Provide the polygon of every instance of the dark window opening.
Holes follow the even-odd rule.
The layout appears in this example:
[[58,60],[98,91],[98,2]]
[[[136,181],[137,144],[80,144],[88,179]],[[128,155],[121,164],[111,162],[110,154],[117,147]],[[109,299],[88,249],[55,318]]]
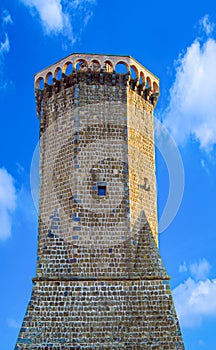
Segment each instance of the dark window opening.
[[103,185],[99,185],[98,188],[98,196],[106,196],[106,186]]

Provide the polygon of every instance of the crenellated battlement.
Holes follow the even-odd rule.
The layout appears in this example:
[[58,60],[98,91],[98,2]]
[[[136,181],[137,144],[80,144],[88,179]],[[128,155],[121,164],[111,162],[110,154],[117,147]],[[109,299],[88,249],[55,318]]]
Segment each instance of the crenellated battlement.
[[61,60],[49,67],[41,71],[35,75],[35,92],[44,90],[48,97],[80,82],[84,82],[87,84],[92,84],[123,85],[127,86],[148,101],[155,107],[159,94],[159,79],[134,59],[129,56],[101,55],[89,54],[73,54]]

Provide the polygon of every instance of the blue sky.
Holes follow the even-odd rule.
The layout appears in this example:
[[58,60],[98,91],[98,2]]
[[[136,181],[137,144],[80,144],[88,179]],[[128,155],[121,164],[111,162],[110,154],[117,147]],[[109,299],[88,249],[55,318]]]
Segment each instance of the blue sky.
[[[0,0],[0,103],[1,107],[0,168],[0,273],[1,277],[0,300],[0,350],[12,350],[31,294],[31,278],[35,276],[37,235],[37,214],[32,200],[30,184],[30,167],[33,153],[38,141],[38,121],[36,115],[33,86],[33,76],[40,70],[73,52],[107,53],[133,56],[161,79],[161,94],[155,113],[173,137],[179,150],[183,164],[185,179],[183,198],[177,214],[171,224],[159,237],[161,254],[169,275],[172,276],[171,285],[187,350],[215,349],[216,309],[216,222],[215,218],[216,178],[216,114],[216,6],[213,0],[200,1],[140,1],[64,0]],[[157,149],[157,173],[159,218],[163,212],[169,192],[169,176],[163,153]],[[178,192],[182,179],[176,176],[174,194]]]

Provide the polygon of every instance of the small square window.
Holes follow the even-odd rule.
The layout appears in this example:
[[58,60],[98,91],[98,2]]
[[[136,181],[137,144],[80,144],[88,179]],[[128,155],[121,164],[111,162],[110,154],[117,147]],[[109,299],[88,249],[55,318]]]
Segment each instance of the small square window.
[[100,185],[98,187],[98,196],[106,196],[106,186],[102,185],[104,186]]

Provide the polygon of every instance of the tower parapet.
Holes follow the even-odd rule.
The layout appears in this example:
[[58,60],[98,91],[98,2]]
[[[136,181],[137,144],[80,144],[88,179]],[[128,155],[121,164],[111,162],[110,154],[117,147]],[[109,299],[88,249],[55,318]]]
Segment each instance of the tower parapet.
[[148,101],[155,107],[159,94],[159,79],[153,74],[133,58],[129,56],[105,55],[85,54],[72,54],[36,74],[35,77],[35,91],[43,90],[49,94],[57,93],[66,87],[69,87],[81,81],[86,81],[87,84],[94,84],[94,82],[112,85],[121,84],[129,86],[134,91]]

